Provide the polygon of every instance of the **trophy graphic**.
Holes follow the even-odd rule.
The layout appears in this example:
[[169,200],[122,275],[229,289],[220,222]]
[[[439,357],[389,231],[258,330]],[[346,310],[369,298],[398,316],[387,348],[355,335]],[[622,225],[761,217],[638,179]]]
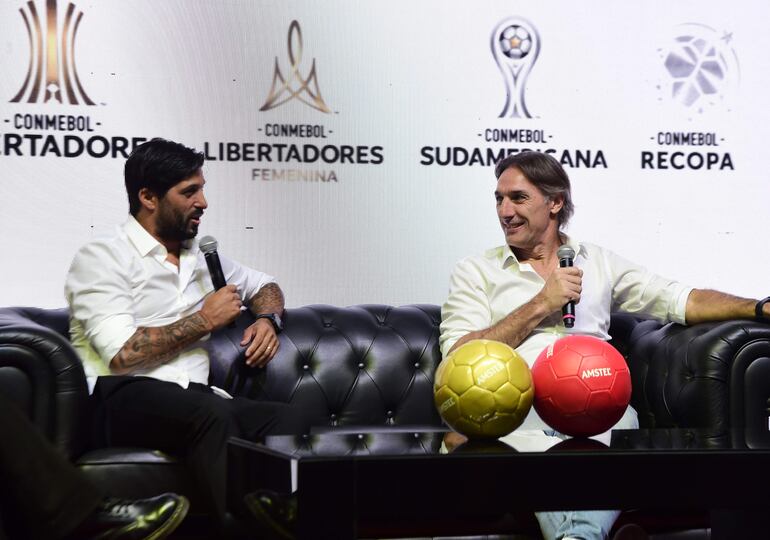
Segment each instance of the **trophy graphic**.
[[525,104],[525,94],[526,80],[538,56],[540,45],[539,36],[534,26],[528,20],[518,17],[513,17],[504,20],[498,24],[492,34],[491,41],[491,48],[506,85],[506,100],[505,105],[499,117],[524,118],[532,118]]
[[300,64],[303,52],[303,46],[301,29],[299,23],[295,20],[290,23],[288,38],[288,46],[289,66],[288,75],[284,76],[280,68],[278,59],[276,56],[272,85],[268,96],[260,111],[266,111],[277,107],[295,98],[309,106],[327,114],[331,111],[324,101],[318,85],[316,70],[315,58],[313,58],[309,74],[305,78],[300,72]]
[[33,0],[29,0],[19,11],[27,31],[30,49],[28,70],[21,88],[9,102],[16,103],[25,102],[33,103],[54,101],[60,103],[95,105],[86,93],[79,78],[75,58],[75,43],[83,15],[73,3],[69,2],[64,16],[59,24],[57,0],[45,0],[45,10],[40,13]]

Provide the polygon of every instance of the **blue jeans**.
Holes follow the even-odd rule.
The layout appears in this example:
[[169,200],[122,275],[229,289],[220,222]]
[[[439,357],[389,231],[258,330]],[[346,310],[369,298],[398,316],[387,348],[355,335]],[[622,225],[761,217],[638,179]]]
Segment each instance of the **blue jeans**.
[[539,512],[535,513],[545,540],[553,540],[560,539],[565,536],[579,538],[583,540],[603,540],[607,538],[612,527],[620,512],[616,510],[596,510],[594,511],[573,511]]
[[[557,540],[564,537],[573,538],[579,538],[583,540],[603,540],[608,537],[613,525],[620,514],[620,510],[566,510],[555,512],[534,512],[545,540]],[[639,421],[634,410],[630,406],[618,423],[612,426],[616,429],[639,429]],[[557,432],[548,430],[544,431],[545,435],[562,439],[569,438]],[[609,433],[597,436],[603,442],[609,443]]]

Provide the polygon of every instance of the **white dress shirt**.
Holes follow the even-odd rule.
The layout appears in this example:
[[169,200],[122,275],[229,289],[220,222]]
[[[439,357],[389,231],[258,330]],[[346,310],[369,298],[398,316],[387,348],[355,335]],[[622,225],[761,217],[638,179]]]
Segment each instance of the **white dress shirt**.
[[[692,288],[656,275],[602,247],[569,239],[567,243],[575,250],[574,266],[583,269],[581,301],[575,306],[575,325],[570,330],[563,325],[560,311],[546,317],[516,349],[530,367],[543,349],[565,335],[572,334],[590,335],[605,340],[609,339],[610,313],[618,311],[634,314],[664,322],[673,321],[684,325],[686,301]],[[544,286],[545,282],[529,263],[519,263],[508,245],[487,250],[483,255],[463,259],[456,266],[450,279],[450,293],[442,308],[440,344],[442,353],[445,357],[453,345],[466,334],[493,326],[513,311],[530,301]],[[532,408],[521,429],[548,429]]]
[[[206,295],[214,290],[204,257],[195,240],[184,242],[178,267],[166,260],[168,253],[165,247],[150,234],[130,215],[128,220],[111,235],[88,243],[77,252],[66,277],[65,293],[70,309],[70,327],[71,341],[83,362],[91,393],[98,376],[110,374],[110,362],[139,327],[156,327],[169,325],[199,310]],[[185,388],[192,382],[207,384],[209,372],[208,354],[200,344],[207,336],[190,346],[168,362],[154,368],[133,373],[176,383]],[[220,256],[223,270],[227,283],[237,285],[242,302],[251,299],[262,286],[275,281],[271,276],[248,268]]]

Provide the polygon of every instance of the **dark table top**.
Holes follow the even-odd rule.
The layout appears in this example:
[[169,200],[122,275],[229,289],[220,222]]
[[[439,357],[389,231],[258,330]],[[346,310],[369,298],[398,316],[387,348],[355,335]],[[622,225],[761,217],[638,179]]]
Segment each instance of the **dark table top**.
[[368,456],[387,457],[428,455],[435,456],[471,455],[510,456],[521,454],[584,454],[588,453],[615,454],[678,452],[690,454],[701,452],[720,454],[770,455],[770,439],[763,445],[758,437],[740,430],[734,430],[720,433],[703,429],[655,429],[615,430],[608,436],[595,439],[550,437],[545,444],[527,444],[530,436],[536,436],[543,432],[524,432],[521,437],[511,437],[504,440],[492,439],[472,439],[447,451],[442,442],[447,431],[438,429],[386,429],[379,427],[351,427],[299,436],[270,436],[260,443],[242,443],[264,451],[296,459],[318,458],[323,459],[337,459],[345,457],[362,458]]
[[257,487],[297,493],[304,520],[337,520],[328,526],[345,528],[347,523],[391,523],[396,517],[408,524],[423,519],[437,523],[453,515],[479,519],[513,510],[524,512],[564,509],[642,508],[676,510],[709,509],[763,512],[770,507],[770,448],[755,444],[756,436],[739,431],[722,433],[693,429],[650,429],[614,431],[603,443],[592,439],[559,439],[551,448],[518,450],[498,440],[471,440],[448,451],[441,447],[446,431],[372,428],[349,428],[304,436],[273,436],[260,443],[230,440],[231,463],[238,462],[231,477],[236,498]]

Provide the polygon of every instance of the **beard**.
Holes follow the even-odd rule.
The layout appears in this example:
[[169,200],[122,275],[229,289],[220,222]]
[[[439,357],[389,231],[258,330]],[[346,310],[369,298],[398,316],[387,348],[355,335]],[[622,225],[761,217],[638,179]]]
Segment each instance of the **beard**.
[[156,232],[162,239],[170,241],[184,241],[194,238],[198,232],[198,224],[191,221],[194,218],[198,218],[202,215],[202,211],[195,209],[186,214],[167,205],[161,205],[158,214],[156,224]]

